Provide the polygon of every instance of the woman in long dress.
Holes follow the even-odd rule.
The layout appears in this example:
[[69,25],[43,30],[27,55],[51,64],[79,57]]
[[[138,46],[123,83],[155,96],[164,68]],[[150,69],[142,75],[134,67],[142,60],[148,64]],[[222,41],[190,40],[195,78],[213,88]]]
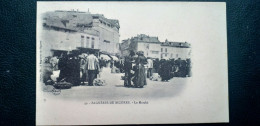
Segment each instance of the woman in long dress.
[[67,63],[68,61],[68,57],[66,53],[64,53],[61,55],[61,59],[60,57],[58,64],[58,68],[60,71],[59,78],[57,80],[58,82],[62,80],[67,80],[68,76],[69,71],[68,73],[68,67]]
[[144,65],[147,64],[147,60],[145,56],[144,55],[143,51],[141,51],[137,53],[138,56],[135,61],[136,65],[134,69],[135,72],[133,82],[135,87],[138,88],[143,88],[144,85],[147,85],[146,78],[145,69]]

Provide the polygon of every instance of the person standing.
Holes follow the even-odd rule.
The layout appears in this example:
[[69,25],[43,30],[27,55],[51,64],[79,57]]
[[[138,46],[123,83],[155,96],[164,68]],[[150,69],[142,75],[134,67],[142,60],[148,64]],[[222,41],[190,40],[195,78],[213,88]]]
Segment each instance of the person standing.
[[160,62],[158,58],[156,58],[153,63],[153,66],[155,70],[155,73],[158,73],[160,64]]
[[[98,61],[95,65],[96,69],[95,70],[95,75],[94,79],[97,78],[98,73],[100,76],[99,71],[100,73],[100,62],[98,58],[97,59]],[[94,53],[94,56],[98,57],[98,53]]]
[[74,55],[76,54],[70,54],[69,57],[68,64],[67,62],[68,73],[68,77],[67,81],[75,86],[78,86],[80,83],[80,63],[77,57],[77,56]]
[[175,62],[176,69],[175,73],[176,71],[176,77],[181,77],[181,73],[180,75],[181,72],[180,69],[181,63],[181,59],[179,57]]
[[82,57],[80,59],[80,70],[82,74],[81,81],[82,85],[84,85],[84,83],[86,80],[86,60],[84,55],[82,55]]
[[146,78],[145,69],[144,65],[147,64],[147,60],[145,56],[144,57],[144,53],[143,51],[139,51],[137,54],[138,56],[135,61],[136,65],[135,70],[134,80],[133,78],[134,86],[137,88],[143,88],[144,85],[147,85]]
[[69,53],[68,55],[67,68],[68,72],[67,70],[67,77],[66,81],[74,85],[75,85],[74,82],[74,63],[73,54]]
[[153,64],[153,60],[149,57],[147,59],[147,64],[148,62],[147,67],[148,67],[147,74],[147,78],[150,78],[152,75]]
[[186,60],[181,60],[180,70],[181,72],[181,77],[186,77],[186,71],[187,73],[186,68],[187,63]]
[[187,73],[188,77],[191,77],[191,60],[189,59],[186,60],[187,64],[186,66],[187,68]]
[[105,67],[105,62],[102,56],[100,60],[99,58],[100,70],[104,69],[102,68]]
[[125,77],[124,80],[124,86],[127,87],[131,87],[132,86],[131,83],[132,73],[131,75],[132,65],[133,56],[136,54],[132,51],[131,50],[129,56],[127,56],[125,57],[124,66]]
[[110,60],[110,68],[112,69],[114,66],[114,60],[112,60],[114,59]]
[[162,58],[161,63],[160,69],[159,72],[160,77],[161,75],[162,81],[167,81],[171,78],[170,75],[171,70],[171,66],[168,60],[167,62],[164,58],[163,60]]
[[76,85],[76,86],[80,85],[80,61],[78,57],[79,56],[74,56],[73,59],[73,65],[74,63],[73,68],[74,66],[73,71],[73,77],[74,85]]
[[69,73],[68,68],[67,61],[68,63],[68,57],[66,53],[62,53],[58,63],[58,68],[60,71],[59,78],[57,80],[58,82],[62,80],[64,80],[68,78],[68,71]]
[[89,56],[88,56],[86,60],[88,73],[88,84],[89,86],[93,86],[93,80],[94,80],[97,73],[96,71],[98,70],[98,61],[99,63],[98,58],[93,54],[95,53],[91,51]]

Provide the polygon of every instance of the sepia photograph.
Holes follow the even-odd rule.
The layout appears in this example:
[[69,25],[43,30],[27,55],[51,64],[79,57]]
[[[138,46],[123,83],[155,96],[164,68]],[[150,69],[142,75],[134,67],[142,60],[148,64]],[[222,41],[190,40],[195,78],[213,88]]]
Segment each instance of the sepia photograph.
[[41,2],[37,1],[37,38],[36,42],[37,46],[36,111],[36,125],[91,125],[124,124],[169,124],[192,123],[229,123],[228,100],[227,41],[226,16],[226,2],[121,2],[117,1],[111,2],[80,1],[58,2]]

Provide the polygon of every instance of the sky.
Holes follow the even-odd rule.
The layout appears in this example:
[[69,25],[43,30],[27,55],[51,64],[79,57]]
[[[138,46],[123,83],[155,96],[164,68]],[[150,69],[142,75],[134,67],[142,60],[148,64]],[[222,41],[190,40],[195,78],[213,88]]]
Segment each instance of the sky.
[[168,38],[168,41],[186,42],[193,43],[198,43],[206,40],[202,37],[207,37],[212,36],[212,39],[218,37],[218,33],[222,31],[226,31],[226,4],[223,2],[37,2],[37,13],[39,14],[43,13],[47,11],[62,10],[70,10],[89,11],[93,14],[104,14],[105,17],[111,19],[118,19],[120,24],[120,41],[137,35],[138,34],[146,34],[152,36],[157,36],[160,41],[164,41]]

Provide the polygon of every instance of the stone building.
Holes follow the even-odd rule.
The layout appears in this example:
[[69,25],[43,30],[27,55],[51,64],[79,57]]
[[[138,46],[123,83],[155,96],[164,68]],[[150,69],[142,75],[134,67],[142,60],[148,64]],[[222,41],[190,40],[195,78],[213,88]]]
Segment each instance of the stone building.
[[72,50],[78,47],[88,48],[95,49],[100,49],[100,52],[106,53],[112,55],[119,53],[119,30],[120,28],[118,20],[105,18],[104,15],[96,14],[92,14],[89,12],[71,11],[62,11],[58,10],[51,12],[47,12],[42,15],[43,30],[40,33],[40,39],[43,51],[44,52],[51,54],[50,50]]
[[190,44],[186,42],[171,42],[167,40],[164,41],[166,42],[162,42],[161,47],[161,58],[170,59],[176,59],[180,58],[183,59],[187,59],[191,57],[191,51]]
[[120,27],[119,22],[118,20],[110,19],[105,18],[103,15],[98,14],[94,14],[92,15],[93,19],[93,24],[92,29],[99,31],[100,41],[99,46],[101,51],[107,52],[113,54],[119,53],[119,36],[120,38],[119,31]]
[[120,43],[120,48],[122,56],[128,55],[130,50],[133,50],[135,52],[140,51],[144,51],[144,55],[147,57],[160,58],[160,48],[157,47],[160,46],[161,42],[158,39],[158,37],[152,37],[142,34],[136,36],[131,38],[132,39],[123,40],[121,44]]
[[54,55],[53,54],[53,50],[62,51],[71,51],[78,48],[79,47],[90,48],[95,49],[99,49],[99,36],[97,32],[91,32],[93,33],[87,32],[81,32],[69,31],[62,29],[60,29],[56,28],[55,30],[51,28],[43,28],[45,29],[41,31],[40,38],[42,55],[45,57]]
[[143,51],[144,52],[144,56],[149,57],[156,59],[156,58],[160,59],[164,58],[165,59],[179,59],[177,58],[185,59],[190,58],[191,51],[190,44],[186,42],[170,42],[167,40],[164,42],[160,42],[158,38],[158,37],[149,36],[144,34],[141,34],[136,36],[122,41],[121,45],[120,43],[120,48],[122,56],[124,56],[129,55],[129,51],[132,50],[135,52],[139,51]]

